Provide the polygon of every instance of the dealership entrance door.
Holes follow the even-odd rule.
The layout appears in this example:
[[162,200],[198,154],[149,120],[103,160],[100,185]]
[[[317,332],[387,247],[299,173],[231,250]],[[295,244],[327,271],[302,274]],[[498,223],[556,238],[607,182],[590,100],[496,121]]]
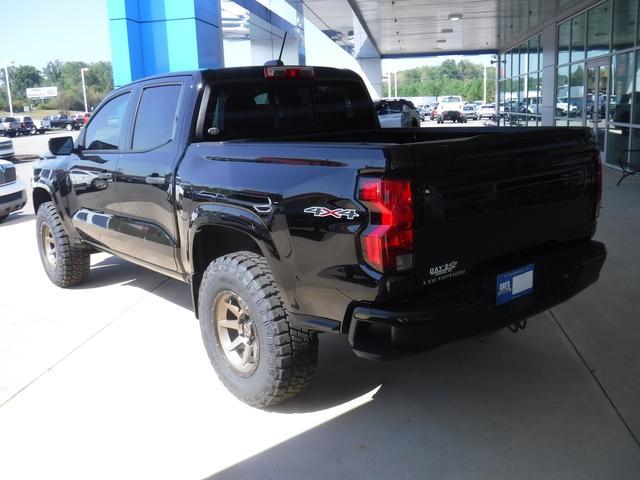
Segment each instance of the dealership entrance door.
[[608,59],[604,59],[593,62],[588,62],[586,66],[586,74],[585,97],[582,104],[586,106],[586,114],[584,117],[585,124],[593,129],[602,158],[605,156],[605,143],[607,123],[610,114],[609,109],[614,105],[610,102],[609,87],[609,70]]

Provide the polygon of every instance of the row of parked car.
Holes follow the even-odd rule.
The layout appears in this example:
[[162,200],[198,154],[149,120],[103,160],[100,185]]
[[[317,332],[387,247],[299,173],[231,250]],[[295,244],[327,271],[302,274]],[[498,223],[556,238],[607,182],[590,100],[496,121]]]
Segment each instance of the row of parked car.
[[[381,126],[391,128],[407,128],[420,126],[420,122],[429,119],[441,123],[448,121],[465,123],[469,120],[496,119],[496,110],[494,102],[486,104],[481,101],[469,102],[464,102],[460,96],[441,97],[437,103],[424,105],[417,107],[410,101],[404,99],[382,100],[375,103]],[[500,116],[504,111],[504,106],[500,107]]]
[[91,113],[75,114],[74,115],[62,114],[47,116],[38,121],[29,116],[7,117],[0,117],[0,136],[13,137],[19,135],[33,135],[55,129],[64,129],[68,131],[77,130],[81,128],[89,119]]

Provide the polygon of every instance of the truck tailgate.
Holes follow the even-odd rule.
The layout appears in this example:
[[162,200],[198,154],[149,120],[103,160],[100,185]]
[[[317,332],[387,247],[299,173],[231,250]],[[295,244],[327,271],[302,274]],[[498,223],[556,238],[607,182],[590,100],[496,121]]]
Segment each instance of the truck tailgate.
[[524,129],[511,132],[488,134],[455,139],[408,144],[416,161],[416,257],[417,277],[422,285],[431,285],[466,275],[479,265],[509,254],[543,245],[590,238],[594,230],[595,192],[594,172],[598,155],[588,129]]

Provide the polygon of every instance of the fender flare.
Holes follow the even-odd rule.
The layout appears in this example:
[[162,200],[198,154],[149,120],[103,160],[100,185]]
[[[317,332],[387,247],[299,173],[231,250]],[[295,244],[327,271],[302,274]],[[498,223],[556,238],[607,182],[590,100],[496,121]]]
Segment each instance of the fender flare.
[[63,224],[65,231],[70,238],[72,242],[78,244],[82,243],[80,238],[76,231],[75,227],[71,221],[67,209],[61,205],[61,198],[59,194],[59,189],[52,185],[50,181],[40,178],[33,186],[31,195],[35,212],[33,213],[37,214],[37,210],[35,208],[35,203],[34,199],[36,190],[40,189],[46,191],[49,196],[54,207],[58,213]]
[[194,308],[197,316],[197,299],[200,280],[197,276],[195,270],[193,246],[197,233],[204,227],[211,226],[231,229],[250,238],[258,247],[262,255],[267,261],[278,285],[286,308],[290,311],[295,308],[295,278],[285,260],[280,253],[281,250],[275,241],[268,225],[273,223],[275,212],[259,215],[245,208],[234,205],[218,203],[199,204],[193,211],[189,220],[187,253],[184,259],[189,266],[188,268]]

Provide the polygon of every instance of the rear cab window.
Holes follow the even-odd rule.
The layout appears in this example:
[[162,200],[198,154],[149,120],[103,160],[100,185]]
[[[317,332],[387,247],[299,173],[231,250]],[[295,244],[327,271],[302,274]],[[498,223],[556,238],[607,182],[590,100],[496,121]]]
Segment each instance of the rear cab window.
[[257,81],[240,85],[224,84],[215,85],[206,110],[204,125],[204,138],[217,141],[222,139],[273,136],[291,133],[307,133],[370,129],[377,128],[372,102],[363,86],[355,81],[318,80],[312,82],[284,81]]
[[179,101],[182,88],[182,84],[168,84],[164,85],[156,85],[147,87],[143,90],[136,116],[131,148],[135,151],[140,150],[145,151],[157,148],[168,143],[173,139],[176,125]]

